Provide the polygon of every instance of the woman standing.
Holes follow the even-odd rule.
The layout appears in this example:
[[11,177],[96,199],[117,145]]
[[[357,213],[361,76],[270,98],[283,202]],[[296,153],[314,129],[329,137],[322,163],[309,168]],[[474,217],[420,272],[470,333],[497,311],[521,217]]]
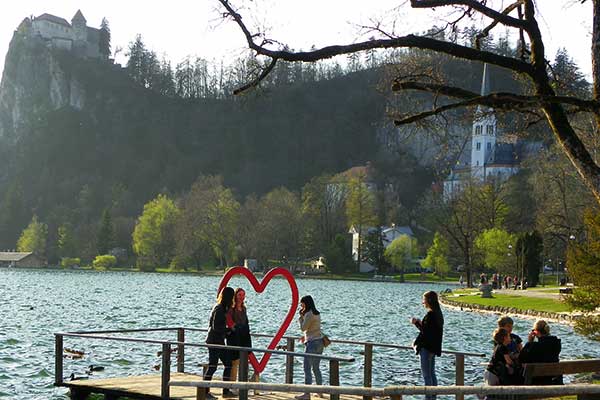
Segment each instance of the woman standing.
[[[301,341],[305,344],[305,353],[318,354],[322,354],[324,347],[321,331],[321,322],[320,313],[316,308],[313,298],[309,295],[301,298],[300,302],[299,321],[300,327],[303,334]],[[322,384],[322,377],[319,366],[320,362],[320,358],[312,357],[304,357],[304,364],[305,384],[312,385],[312,373],[314,373],[317,386]],[[294,398],[301,400],[310,400],[310,393],[305,393]],[[322,398],[322,393],[317,395]]]
[[[411,322],[418,328],[420,332],[413,344],[417,353],[420,357],[421,369],[424,381],[426,386],[437,386],[437,378],[435,372],[435,356],[441,356],[441,352],[444,320],[439,303],[436,291],[429,291],[423,294],[422,303],[428,311],[423,319],[412,318]],[[436,395],[427,395],[425,399],[430,400],[436,399]]]
[[[208,344],[214,344],[225,345],[225,339],[231,332],[226,323],[228,310],[233,306],[234,290],[230,287],[225,287],[219,294],[217,301],[212,310],[209,322],[209,327],[206,342]],[[209,366],[204,376],[204,380],[211,381],[220,359],[224,365],[223,378],[224,381],[229,381],[231,374],[231,359],[228,351],[224,349],[213,348],[209,348]],[[223,389],[223,397],[234,397],[234,394],[228,389]],[[206,388],[206,399],[215,399],[216,397],[211,394],[209,388]]]
[[[234,306],[229,310],[227,318],[232,323],[232,332],[227,338],[227,344],[231,346],[248,347],[252,347],[249,324],[245,303],[245,291],[241,288],[236,288],[234,298]],[[237,351],[232,351],[230,352],[232,363],[232,380],[237,380],[240,353]]]

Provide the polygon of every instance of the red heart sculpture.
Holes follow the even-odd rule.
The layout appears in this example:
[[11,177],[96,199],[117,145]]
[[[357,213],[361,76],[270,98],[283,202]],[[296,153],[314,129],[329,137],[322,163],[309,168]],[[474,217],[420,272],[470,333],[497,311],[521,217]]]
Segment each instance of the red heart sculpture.
[[[264,276],[262,282],[259,282],[252,272],[246,268],[239,266],[232,268],[226,272],[221,281],[218,290],[218,294],[225,287],[233,276],[238,275],[242,275],[246,277],[254,289],[258,293],[262,293],[272,278],[278,275],[285,277],[289,285],[292,292],[292,301],[286,317],[276,334],[269,344],[267,348],[273,350],[280,341],[293,319],[296,310],[298,306],[299,298],[298,289],[292,274],[287,269],[279,267],[269,270]],[[249,362],[253,367],[255,372],[262,373],[271,356],[271,353],[265,353],[259,362],[253,353],[249,353]]]

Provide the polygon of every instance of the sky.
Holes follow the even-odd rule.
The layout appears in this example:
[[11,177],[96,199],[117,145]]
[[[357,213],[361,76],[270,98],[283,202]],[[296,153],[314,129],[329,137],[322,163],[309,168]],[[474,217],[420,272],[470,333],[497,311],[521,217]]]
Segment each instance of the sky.
[[[124,63],[127,46],[139,33],[148,48],[154,51],[160,56],[164,55],[175,64],[188,55],[199,56],[209,60],[228,61],[244,53],[246,48],[244,38],[234,22],[222,22],[219,17],[221,9],[217,0],[173,0],[169,2],[153,0],[103,0],[19,0],[0,7],[0,70],[3,70],[5,56],[14,31],[24,17],[49,13],[70,20],[79,8],[87,20],[88,26],[99,27],[103,16],[108,19],[111,31],[113,52],[118,46],[124,49],[116,58],[117,62]],[[411,10],[403,4],[407,0],[379,0],[367,2],[363,0],[305,0],[301,1],[281,0],[234,0],[234,4],[242,5],[241,14],[248,25],[268,27],[270,36],[296,49],[309,49],[311,45],[320,46],[349,43],[366,39],[373,34],[363,27],[374,26],[373,21],[389,22],[395,33],[401,34],[422,32],[434,23],[442,25],[446,12],[434,14],[424,10]],[[588,78],[591,72],[590,44],[592,13],[590,0],[583,5],[575,0],[537,0],[539,11],[538,19],[545,39],[548,58],[553,59],[558,48],[565,47]],[[510,4],[508,0],[495,0],[497,4]],[[493,32],[499,36],[505,34],[502,28]]]

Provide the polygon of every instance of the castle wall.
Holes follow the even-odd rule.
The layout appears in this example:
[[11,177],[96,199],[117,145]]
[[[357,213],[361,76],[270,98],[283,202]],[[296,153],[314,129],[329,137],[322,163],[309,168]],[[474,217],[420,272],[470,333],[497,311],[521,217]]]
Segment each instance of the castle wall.
[[46,20],[33,20],[32,26],[34,34],[38,34],[44,38],[49,39],[58,38],[69,39],[73,39],[71,28],[63,25],[59,24]]

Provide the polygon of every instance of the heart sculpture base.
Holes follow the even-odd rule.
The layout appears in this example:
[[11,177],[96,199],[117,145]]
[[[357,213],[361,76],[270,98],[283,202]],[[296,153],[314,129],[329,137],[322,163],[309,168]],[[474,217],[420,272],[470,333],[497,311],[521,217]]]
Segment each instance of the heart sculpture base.
[[[269,350],[274,350],[282,338],[293,319],[296,310],[298,306],[299,298],[298,289],[294,278],[289,270],[279,267],[269,270],[263,277],[260,283],[254,274],[249,269],[242,267],[234,267],[227,271],[221,281],[218,290],[219,293],[228,284],[232,277],[239,275],[245,276],[256,292],[261,293],[265,290],[271,279],[277,276],[281,276],[286,279],[290,287],[292,297],[290,307],[286,316],[275,335],[267,347]],[[264,353],[260,361],[256,357],[253,353],[249,353],[249,361],[256,373],[262,373],[270,359],[271,353]]]

